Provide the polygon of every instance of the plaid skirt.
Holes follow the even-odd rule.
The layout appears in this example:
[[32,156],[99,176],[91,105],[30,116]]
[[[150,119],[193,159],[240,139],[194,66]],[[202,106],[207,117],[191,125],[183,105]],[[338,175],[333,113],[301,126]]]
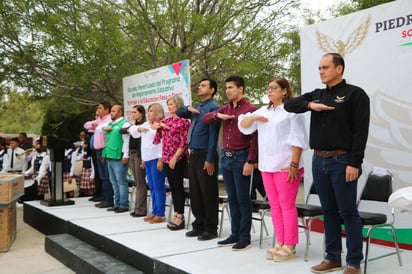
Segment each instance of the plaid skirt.
[[[70,173],[65,173],[67,172],[63,173],[63,182],[69,181],[70,175]],[[80,177],[74,175],[72,178],[74,178],[78,187],[79,187],[80,183]]]
[[39,195],[43,195],[49,192],[49,180],[48,176],[43,176],[39,183],[38,181],[37,194]]
[[[81,175],[79,179],[79,188],[82,189],[93,189],[95,188],[95,184],[93,180],[93,182],[90,182],[90,177],[92,170],[91,168],[83,168],[82,171]],[[76,180],[77,182],[77,177]]]
[[63,175],[63,182],[69,181],[70,173],[68,172],[64,172]]

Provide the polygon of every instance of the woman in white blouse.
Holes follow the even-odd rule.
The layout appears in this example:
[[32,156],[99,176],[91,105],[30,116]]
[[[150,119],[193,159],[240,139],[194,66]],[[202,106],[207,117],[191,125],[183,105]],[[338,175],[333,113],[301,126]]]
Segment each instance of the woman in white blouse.
[[251,134],[258,129],[258,167],[262,174],[264,184],[271,209],[272,219],[276,235],[277,243],[274,247],[268,250],[266,257],[277,261],[285,261],[295,257],[295,247],[298,242],[298,220],[295,202],[298,191],[300,181],[303,174],[303,164],[300,158],[303,150],[307,149],[308,145],[308,137],[303,114],[290,113],[285,111],[283,105],[285,101],[293,97],[292,89],[289,82],[284,78],[274,78],[269,80],[268,85],[268,98],[270,101],[268,106],[264,106],[252,113],[247,113],[240,116],[238,124],[240,131],[244,134]]
[[148,121],[147,121],[140,125],[134,125],[129,128],[130,135],[134,138],[141,138],[141,154],[142,164],[146,172],[147,180],[152,200],[152,213],[145,217],[144,221],[152,224],[165,222],[165,200],[166,196],[165,181],[165,173],[162,160],[162,143],[156,144],[152,144],[157,131],[151,127],[153,124],[164,119],[164,111],[162,106],[158,103],[154,103],[148,106]]

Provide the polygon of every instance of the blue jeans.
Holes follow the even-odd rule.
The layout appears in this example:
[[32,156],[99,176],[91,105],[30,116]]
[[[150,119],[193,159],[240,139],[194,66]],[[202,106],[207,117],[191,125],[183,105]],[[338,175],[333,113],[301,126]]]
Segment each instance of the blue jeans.
[[341,219],[344,222],[346,231],[346,243],[347,251],[346,262],[348,265],[359,266],[363,258],[362,249],[362,226],[357,207],[357,180],[347,183],[345,179],[346,174],[346,170],[349,154],[344,154],[329,158],[321,158],[314,155],[312,161],[312,168],[314,184],[316,190],[319,195],[321,205],[323,209],[326,247],[326,259],[336,262],[341,262],[341,253],[342,249],[341,234]]
[[157,171],[157,159],[153,159],[155,160],[145,161],[145,166],[148,184],[150,190],[150,194],[152,199],[152,214],[156,216],[163,217],[165,216],[165,201],[166,197],[165,180],[165,171]]
[[121,160],[117,160],[107,159],[107,162],[109,177],[113,187],[114,195],[114,207],[121,208],[129,208],[129,204],[128,195],[129,190],[128,183],[126,178],[128,169],[128,164],[122,164]]
[[113,188],[110,182],[109,177],[108,171],[107,162],[106,160],[102,160],[102,150],[96,150],[97,163],[98,173],[102,186],[102,193],[103,201],[110,203],[113,203],[113,197],[114,193],[113,192]]
[[252,218],[252,210],[250,196],[250,176],[243,176],[243,166],[247,160],[248,150],[244,150],[234,151],[232,157],[226,157],[223,150],[221,162],[224,182],[228,198],[231,217],[231,235],[236,238],[248,241],[250,241],[250,234]]

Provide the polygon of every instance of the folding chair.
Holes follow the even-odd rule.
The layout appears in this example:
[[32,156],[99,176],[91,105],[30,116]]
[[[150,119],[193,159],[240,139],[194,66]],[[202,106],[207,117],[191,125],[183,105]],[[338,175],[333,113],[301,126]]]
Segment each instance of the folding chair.
[[260,221],[260,233],[259,248],[261,248],[263,237],[263,229],[265,229],[266,235],[269,236],[269,234],[264,218],[267,213],[270,213],[270,206],[267,200],[252,200],[252,206],[255,208],[259,209],[259,217],[253,216],[252,214],[252,220],[255,220]]
[[[252,215],[252,220],[255,220],[260,221],[260,231],[259,244],[259,248],[261,248],[263,237],[263,229],[265,229],[266,235],[269,236],[269,233],[264,219],[266,214],[271,212],[270,211],[270,206],[266,198],[267,197],[263,197],[263,200],[251,200],[251,204],[252,208],[258,209],[259,213],[259,216]],[[249,195],[251,194],[253,182],[254,170],[253,171],[250,177],[250,182]],[[252,228],[254,232],[254,227],[252,222]],[[272,241],[275,242],[275,239]]]
[[[365,201],[371,201],[380,203],[384,203],[389,207],[388,200],[393,191],[393,178],[392,174],[389,170],[374,168],[369,174],[360,199],[360,202]],[[366,274],[368,261],[369,249],[372,231],[377,228],[389,227],[393,238],[396,251],[385,256],[393,255],[395,253],[397,254],[399,265],[402,266],[402,263],[398,241],[394,225],[395,220],[394,209],[391,207],[391,220],[387,222],[387,215],[382,213],[377,213],[361,211],[359,212],[363,226],[368,228],[367,234],[364,238],[366,242],[365,258],[364,263],[364,273]]]
[[305,234],[306,238],[306,245],[305,250],[304,261],[307,261],[308,254],[309,250],[310,240],[310,233],[313,220],[318,218],[323,215],[322,207],[318,205],[309,204],[309,200],[312,195],[317,195],[317,193],[313,183],[312,183],[309,191],[306,197],[304,204],[295,204],[298,212],[298,216],[302,222],[299,227],[304,229]]
[[230,213],[228,199],[227,195],[219,195],[219,203],[221,206],[219,210],[220,214],[219,232],[218,236],[221,237],[222,230],[223,226],[224,216],[225,210],[227,214],[230,221]]

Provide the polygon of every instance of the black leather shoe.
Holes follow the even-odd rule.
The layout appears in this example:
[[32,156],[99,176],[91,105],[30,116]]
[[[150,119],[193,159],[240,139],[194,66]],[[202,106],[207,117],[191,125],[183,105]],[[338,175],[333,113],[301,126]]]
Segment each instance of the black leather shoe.
[[133,212],[132,212],[129,214],[133,217],[146,217],[146,214],[140,214]]
[[94,196],[90,198],[89,197],[89,201],[95,202],[99,202],[102,201],[103,198],[100,196]]
[[122,208],[118,207],[120,208],[115,208],[114,212],[117,213],[121,213],[130,211],[129,210],[129,208]]
[[194,229],[190,231],[185,234],[187,237],[196,237],[200,236],[203,232],[204,231],[200,231],[198,230]]
[[235,245],[238,241],[238,238],[234,237],[235,236],[230,235],[227,239],[219,241],[217,242],[218,246],[223,247],[227,246],[231,246]]
[[107,208],[107,211],[115,211],[119,208],[115,207],[111,207]]
[[200,236],[199,234],[198,239],[200,241],[205,241],[213,239],[218,237],[218,236],[217,232],[208,232],[207,231],[203,232]]
[[108,208],[113,207],[113,203],[106,202],[102,202],[95,205],[95,206],[99,208]]

